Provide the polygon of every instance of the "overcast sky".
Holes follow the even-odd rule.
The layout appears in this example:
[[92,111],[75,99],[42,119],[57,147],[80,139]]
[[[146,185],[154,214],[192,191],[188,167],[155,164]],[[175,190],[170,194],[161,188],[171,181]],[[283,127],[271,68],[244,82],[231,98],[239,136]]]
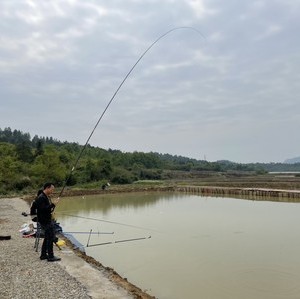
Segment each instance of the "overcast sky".
[[182,27],[192,27],[197,30],[185,28],[172,31],[151,48],[129,76],[103,117],[90,141],[91,145],[128,152],[137,151],[166,153],[211,161],[226,159],[236,162],[281,162],[288,158],[300,156],[300,0],[114,0],[99,1],[85,0],[0,0],[0,128],[10,127],[34,135],[52,137],[59,140],[84,144],[100,116],[121,82],[142,53],[159,37],[173,28]]

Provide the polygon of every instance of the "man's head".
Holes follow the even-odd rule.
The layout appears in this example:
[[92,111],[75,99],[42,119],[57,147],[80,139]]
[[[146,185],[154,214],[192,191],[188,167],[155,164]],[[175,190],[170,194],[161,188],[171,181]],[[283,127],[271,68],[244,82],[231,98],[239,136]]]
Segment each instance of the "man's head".
[[43,191],[47,196],[52,194],[54,190],[54,186],[53,183],[45,183],[43,189]]

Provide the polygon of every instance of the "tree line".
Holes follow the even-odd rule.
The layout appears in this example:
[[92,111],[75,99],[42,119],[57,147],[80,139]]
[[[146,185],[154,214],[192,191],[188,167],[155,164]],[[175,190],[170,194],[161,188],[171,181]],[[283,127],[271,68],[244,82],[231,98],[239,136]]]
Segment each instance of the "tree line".
[[[140,180],[162,180],[172,178],[173,174],[192,172],[215,172],[238,171],[250,171],[254,172],[277,171],[275,164],[243,164],[226,161],[209,162],[175,155],[156,153],[133,152],[129,153],[111,149],[106,150],[98,147],[87,145],[75,170],[66,184],[70,186],[90,184],[97,186],[107,181],[118,184],[128,184]],[[40,137],[36,135],[32,138],[29,133],[24,133],[19,130],[12,130],[8,127],[0,130],[0,193],[5,194],[12,191],[23,191],[37,189],[46,181],[50,181],[59,186],[63,185],[83,146],[73,142],[62,142],[51,137]]]

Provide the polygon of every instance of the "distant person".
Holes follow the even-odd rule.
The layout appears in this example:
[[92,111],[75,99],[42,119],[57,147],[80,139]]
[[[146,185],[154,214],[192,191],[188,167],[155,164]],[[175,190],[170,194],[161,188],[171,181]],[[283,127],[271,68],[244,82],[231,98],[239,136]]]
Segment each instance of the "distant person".
[[102,185],[102,190],[106,190],[110,185],[110,183],[108,182]]
[[53,247],[53,243],[56,239],[55,232],[55,228],[54,223],[52,219],[52,213],[55,209],[55,205],[58,203],[58,199],[52,202],[50,196],[54,190],[54,185],[51,183],[46,183],[43,188],[43,190],[36,200],[37,216],[38,221],[44,231],[44,240],[42,246],[40,260],[46,260],[46,259],[50,262],[58,261],[62,260],[58,257],[54,256]]

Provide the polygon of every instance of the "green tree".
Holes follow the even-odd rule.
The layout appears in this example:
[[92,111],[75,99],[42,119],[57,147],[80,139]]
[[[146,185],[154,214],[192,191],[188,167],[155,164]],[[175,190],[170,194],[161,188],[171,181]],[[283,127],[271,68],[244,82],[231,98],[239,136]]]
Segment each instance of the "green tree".
[[107,159],[96,160],[88,159],[86,163],[85,171],[86,177],[88,182],[93,181],[98,181],[104,179],[109,179],[112,171],[111,162]]
[[65,165],[61,163],[60,158],[60,153],[56,149],[55,145],[48,145],[44,147],[44,153],[36,158],[31,168],[31,174],[35,179],[35,181],[41,184],[47,181],[50,181],[60,186],[64,181],[66,177],[67,171]]
[[44,153],[43,144],[42,140],[40,139],[39,138],[36,142],[35,151],[35,157],[42,155]]
[[111,182],[118,184],[128,184],[133,182],[138,179],[129,171],[125,169],[121,168],[115,168],[112,174],[111,178]]
[[[27,164],[18,160],[16,149],[14,145],[6,143],[0,143],[0,191],[5,192],[14,189],[18,183],[22,181],[25,182],[25,178],[27,174],[26,170],[28,169]],[[27,182],[22,186],[18,185],[21,189],[29,184],[30,184],[30,180],[27,176]]]
[[16,150],[19,161],[20,159],[22,162],[26,162],[29,163],[33,161],[34,157],[32,152],[32,148],[31,147],[30,142],[26,141],[22,141],[22,142],[17,144],[16,146]]

